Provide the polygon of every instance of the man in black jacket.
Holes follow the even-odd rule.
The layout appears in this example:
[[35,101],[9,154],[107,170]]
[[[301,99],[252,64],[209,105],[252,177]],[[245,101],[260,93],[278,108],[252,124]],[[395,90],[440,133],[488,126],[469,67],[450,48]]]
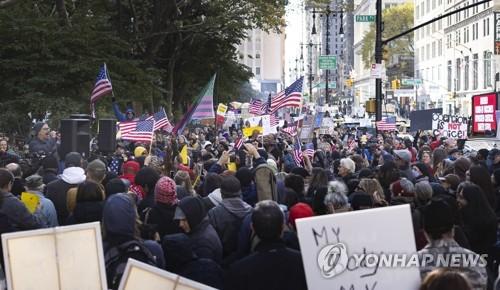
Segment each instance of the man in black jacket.
[[287,248],[281,238],[284,228],[284,216],[278,204],[273,201],[267,200],[258,203],[252,213],[252,228],[254,232],[260,240],[253,254],[233,264],[227,274],[226,279],[226,285],[225,289],[271,289],[275,290],[280,289],[285,289],[289,290],[298,289],[307,289],[305,274],[302,261],[301,254],[297,251]]

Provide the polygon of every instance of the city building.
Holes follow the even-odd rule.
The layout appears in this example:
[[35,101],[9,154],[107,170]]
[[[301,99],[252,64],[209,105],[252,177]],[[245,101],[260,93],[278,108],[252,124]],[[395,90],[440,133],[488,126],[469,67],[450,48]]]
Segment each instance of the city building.
[[239,62],[249,67],[254,76],[250,81],[254,89],[266,95],[270,94],[275,94],[283,89],[285,74],[285,33],[267,33],[259,29],[255,29],[248,32],[248,38],[238,46]]
[[[473,95],[495,91],[495,73],[498,63],[493,56],[495,49],[495,27],[493,7],[489,2],[465,10],[443,19],[444,35],[443,43],[445,54],[443,67],[445,71],[442,83],[446,89],[447,93],[443,98],[442,110],[446,113],[470,116],[472,112],[471,100]],[[477,0],[463,0],[459,1],[447,0],[436,0],[444,6],[444,13],[478,2]],[[427,9],[422,2],[421,11]],[[424,4],[429,5],[428,0]],[[426,47],[426,57],[428,52]]]

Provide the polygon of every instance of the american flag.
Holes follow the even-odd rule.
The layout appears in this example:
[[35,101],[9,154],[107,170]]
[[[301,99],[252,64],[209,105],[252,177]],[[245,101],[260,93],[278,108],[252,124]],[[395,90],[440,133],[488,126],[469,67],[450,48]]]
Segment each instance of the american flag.
[[193,112],[189,121],[194,120],[201,120],[206,119],[215,118],[215,115],[213,103],[213,98],[214,94],[213,94],[216,75],[214,75],[204,89],[203,93],[201,98],[197,104]]
[[150,116],[145,120],[155,120],[155,124],[154,129],[155,131],[160,129],[166,127],[165,130],[169,132],[168,128],[170,128],[170,133],[173,128],[169,121],[166,113],[163,107],[161,107],[160,110],[151,116]]
[[302,167],[303,158],[301,146],[300,141],[297,137],[295,140],[295,141],[293,153],[293,158],[296,165]]
[[121,133],[121,135],[128,133],[134,130],[136,130],[135,129],[137,125],[137,121],[127,121],[125,122],[121,122],[118,124],[119,128],[119,130]]
[[278,126],[279,124],[279,120],[274,113],[270,115],[270,126],[273,127]]
[[96,102],[105,95],[111,93],[112,93],[112,85],[108,75],[106,64],[103,64],[100,68],[95,84],[90,97],[91,103],[95,103]]
[[302,96],[303,82],[303,77],[301,77],[293,83],[288,87],[277,95],[272,98],[270,108],[271,113],[275,112],[279,109],[285,107],[300,107],[301,103]]
[[267,113],[268,107],[267,102],[262,102],[262,100],[254,99],[252,99],[250,103],[249,112],[249,113],[257,115],[263,115]]
[[396,130],[396,117],[392,116],[391,117],[387,117],[376,123],[377,129],[381,131],[392,131]]
[[239,137],[235,140],[234,147],[236,150],[240,150],[243,144],[243,140],[242,137]]
[[297,126],[295,125],[291,126],[285,128],[282,128],[281,131],[282,131],[293,137],[296,136],[298,132],[297,131]]
[[305,149],[303,154],[307,156],[311,160],[314,156],[314,154],[315,152],[313,143],[309,143],[305,145]]
[[136,123],[136,127],[131,131],[125,133],[125,135],[122,131],[122,136],[121,136],[123,140],[137,141],[144,142],[151,142],[153,137],[154,131],[155,121],[153,120],[146,120],[144,121],[139,121],[134,123]]

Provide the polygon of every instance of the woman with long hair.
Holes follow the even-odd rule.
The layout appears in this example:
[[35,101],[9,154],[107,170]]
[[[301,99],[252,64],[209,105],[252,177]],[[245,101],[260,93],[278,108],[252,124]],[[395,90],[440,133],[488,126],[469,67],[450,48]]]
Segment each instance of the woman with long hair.
[[432,169],[435,177],[439,177],[439,173],[443,170],[443,161],[446,159],[447,155],[445,150],[441,148],[436,148],[432,153]]
[[478,165],[472,165],[467,174],[468,174],[469,180],[480,187],[485,195],[492,209],[495,211],[496,209],[497,200],[495,190],[490,177],[488,170],[484,166]]
[[[71,214],[68,220],[68,224],[77,224],[100,221],[102,218],[103,204],[105,197],[104,189],[102,185],[92,181],[88,180],[80,184],[76,189],[76,203],[72,205],[68,203],[68,209]],[[68,202],[72,199],[68,198]]]
[[496,241],[497,222],[495,213],[489,204],[485,194],[479,186],[470,182],[464,182],[459,185],[457,198],[460,214],[462,218],[463,226],[464,231],[470,244],[470,249],[478,254],[488,254]]
[[177,186],[176,185],[177,196],[180,200],[187,196],[194,196],[196,195],[194,190],[192,186],[191,180],[189,174],[185,171],[179,170],[175,175],[174,179]]
[[374,207],[381,207],[386,206],[389,204],[388,203],[385,199],[385,197],[383,189],[377,179],[367,178],[362,178],[359,183],[358,185],[358,189],[371,195],[374,201]]

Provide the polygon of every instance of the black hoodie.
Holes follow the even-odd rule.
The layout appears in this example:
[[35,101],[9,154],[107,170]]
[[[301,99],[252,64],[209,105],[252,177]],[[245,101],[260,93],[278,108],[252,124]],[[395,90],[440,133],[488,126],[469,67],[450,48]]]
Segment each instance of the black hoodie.
[[222,244],[215,230],[208,221],[207,212],[202,199],[197,197],[187,197],[179,202],[178,206],[185,215],[191,230],[188,234],[192,242],[194,252],[201,258],[209,258],[220,264],[222,260]]
[[174,234],[170,235],[166,235],[163,239],[162,247],[166,258],[166,270],[167,270],[198,282],[221,290],[223,286],[223,277],[224,273],[220,266],[211,259],[199,258],[193,251],[193,247],[191,239],[185,234]]

